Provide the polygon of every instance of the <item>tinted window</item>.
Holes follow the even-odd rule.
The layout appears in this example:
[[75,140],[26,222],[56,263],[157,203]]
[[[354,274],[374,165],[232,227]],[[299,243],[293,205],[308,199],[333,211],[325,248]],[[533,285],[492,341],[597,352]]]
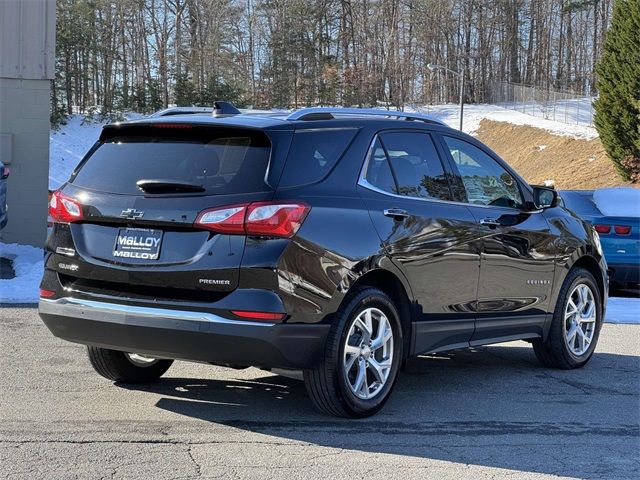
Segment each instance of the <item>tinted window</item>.
[[465,141],[456,138],[444,136],[444,138],[456,166],[463,181],[469,203],[483,205],[492,205],[516,208],[522,207],[523,201],[517,182],[513,176],[508,172],[490,156],[477,147]]
[[420,198],[432,198],[446,200],[450,200],[451,196],[447,179],[437,152],[430,135],[421,133],[406,133],[396,132],[381,134],[381,141],[389,160],[397,184],[394,188],[393,193]]
[[142,194],[136,185],[137,181],[143,179],[158,179],[192,183],[203,186],[208,194],[225,194],[259,192],[270,188],[264,182],[271,149],[268,139],[261,133],[235,133],[225,130],[223,135],[213,133],[195,138],[173,135],[160,137],[140,136],[123,136],[111,138],[100,145],[81,167],[72,180],[73,184],[85,188],[115,193]]
[[355,134],[357,130],[350,128],[346,129],[299,130],[295,132],[279,187],[288,187],[304,185],[320,181],[328,174],[345,151]]
[[392,193],[396,193],[397,191],[396,185],[384,150],[378,138],[376,140],[371,151],[367,166],[366,179],[370,184],[384,191]]

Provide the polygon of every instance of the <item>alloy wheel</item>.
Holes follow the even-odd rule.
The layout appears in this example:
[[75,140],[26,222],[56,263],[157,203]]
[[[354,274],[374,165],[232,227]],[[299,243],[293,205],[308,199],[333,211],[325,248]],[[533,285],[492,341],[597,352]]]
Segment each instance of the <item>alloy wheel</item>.
[[569,296],[565,309],[564,319],[565,331],[565,341],[571,353],[576,356],[580,356],[587,352],[590,346],[594,336],[596,328],[596,320],[597,310],[595,297],[592,290],[587,284],[581,283],[574,288]]
[[367,308],[358,314],[353,321],[345,341],[343,360],[343,370],[347,383],[354,394],[360,399],[369,400],[378,395],[388,380],[393,360],[393,333],[389,319],[382,311],[376,308]]

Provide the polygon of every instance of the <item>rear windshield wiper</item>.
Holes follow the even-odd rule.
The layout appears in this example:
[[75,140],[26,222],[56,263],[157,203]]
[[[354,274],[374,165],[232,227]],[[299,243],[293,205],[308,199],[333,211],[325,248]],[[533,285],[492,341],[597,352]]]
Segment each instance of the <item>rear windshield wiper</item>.
[[183,182],[171,180],[159,179],[142,179],[135,182],[139,189],[146,193],[154,194],[173,193],[189,193],[204,192],[205,188],[201,185],[193,184],[187,182]]

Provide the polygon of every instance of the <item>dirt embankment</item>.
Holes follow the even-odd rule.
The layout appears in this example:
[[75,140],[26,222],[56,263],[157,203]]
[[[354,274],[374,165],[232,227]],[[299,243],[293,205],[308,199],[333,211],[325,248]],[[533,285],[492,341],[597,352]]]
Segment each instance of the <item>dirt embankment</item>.
[[477,133],[477,137],[497,153],[531,184],[541,184],[546,180],[554,180],[556,189],[594,189],[603,187],[629,185],[618,174],[605,152],[599,139],[587,140],[555,135],[544,130],[528,126],[522,126],[488,120],[483,120]]

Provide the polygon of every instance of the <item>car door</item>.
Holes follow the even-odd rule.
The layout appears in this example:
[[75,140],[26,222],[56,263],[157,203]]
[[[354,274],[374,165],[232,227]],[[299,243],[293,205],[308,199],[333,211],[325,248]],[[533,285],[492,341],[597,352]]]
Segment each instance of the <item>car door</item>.
[[554,276],[554,258],[553,238],[548,224],[541,211],[526,209],[530,204],[520,180],[486,149],[482,148],[481,144],[451,135],[442,135],[442,144],[446,149],[453,172],[454,182],[461,187],[457,190],[462,194],[482,233],[480,275],[476,308],[476,327],[470,345],[489,343],[495,340],[511,338],[535,337],[541,335],[547,315],[553,311],[550,298]]
[[475,307],[479,270],[479,253],[480,243],[475,219],[466,206],[454,203],[449,182],[441,161],[442,150],[438,149],[431,135],[425,131],[404,131],[385,131],[376,137],[371,147],[359,181],[358,190],[366,205],[387,254],[408,279],[415,299],[414,347],[415,353],[467,346],[474,330]]

